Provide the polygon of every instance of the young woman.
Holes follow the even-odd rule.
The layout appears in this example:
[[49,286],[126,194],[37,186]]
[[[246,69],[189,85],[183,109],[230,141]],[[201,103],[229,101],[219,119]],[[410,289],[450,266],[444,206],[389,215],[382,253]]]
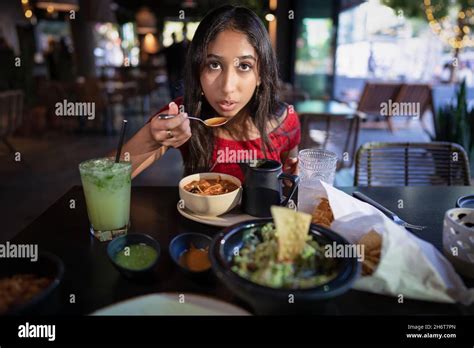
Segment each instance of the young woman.
[[[153,116],[146,125],[135,134],[124,146],[123,153],[130,152],[134,177],[159,157],[170,147],[178,148],[183,155],[185,174],[213,171],[233,175],[243,180],[243,175],[237,161],[244,153],[247,159],[265,158],[277,160],[284,164],[284,171],[292,174],[296,173],[297,149],[300,139],[300,125],[297,115],[291,107],[278,101],[278,75],[277,62],[266,30],[257,15],[247,8],[227,5],[216,9],[208,14],[201,22],[188,49],[184,74],[184,96],[175,100],[157,113],[177,115],[166,120]],[[187,119],[188,115],[205,119],[218,116],[227,118],[228,122],[223,126],[214,128],[208,127],[198,121]]]

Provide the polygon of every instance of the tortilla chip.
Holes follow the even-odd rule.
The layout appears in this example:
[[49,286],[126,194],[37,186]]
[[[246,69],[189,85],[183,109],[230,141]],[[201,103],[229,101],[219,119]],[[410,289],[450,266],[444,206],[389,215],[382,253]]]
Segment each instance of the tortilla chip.
[[334,221],[334,217],[330,206],[327,198],[321,198],[321,200],[319,204],[315,208],[312,214],[312,223],[313,223],[326,227],[330,227],[331,223]]
[[272,206],[271,211],[275,224],[278,243],[278,261],[292,261],[299,255],[300,255],[308,239],[308,233],[311,222],[311,215],[283,207],[276,206]]
[[380,261],[381,255],[382,241],[382,236],[373,230],[372,230],[362,236],[358,242],[358,244],[364,245],[364,260],[362,264],[362,275],[371,275],[376,269]]
[[366,256],[367,257],[373,257],[380,258],[381,254],[381,249],[374,249],[370,251],[369,251]]
[[370,231],[362,236],[358,242],[358,244],[363,244],[365,247],[366,252],[377,250],[380,250],[382,245],[382,236],[373,230],[370,230]]
[[375,270],[378,264],[378,262],[376,263],[366,259],[362,264],[362,274],[365,275],[371,275]]

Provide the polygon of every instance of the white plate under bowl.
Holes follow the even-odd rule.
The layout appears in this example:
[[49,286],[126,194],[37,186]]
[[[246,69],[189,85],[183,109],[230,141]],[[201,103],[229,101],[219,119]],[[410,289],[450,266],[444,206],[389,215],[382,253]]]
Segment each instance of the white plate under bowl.
[[[243,213],[239,205],[228,213],[218,216],[205,216],[196,214],[185,207],[183,199],[177,202],[177,209],[180,214],[185,217],[189,219],[201,223],[221,227],[226,227],[245,221],[259,219],[259,218],[254,216]],[[288,208],[295,210],[297,209],[296,205],[293,200],[289,200]]]
[[226,227],[238,223],[245,221],[257,219],[259,218],[246,214],[242,213],[240,206],[238,206],[229,212],[219,216],[205,216],[196,214],[188,209],[184,205],[184,201],[180,200],[177,205],[177,209],[180,214],[185,217],[189,219],[201,223],[221,227]]
[[115,316],[130,315],[128,316],[138,315],[142,316],[147,315],[200,315],[204,316],[217,315],[251,315],[250,313],[236,306],[213,298],[201,295],[186,293],[182,294],[178,293],[160,293],[146,295],[134,298],[108,306],[91,313],[91,315],[98,316]]

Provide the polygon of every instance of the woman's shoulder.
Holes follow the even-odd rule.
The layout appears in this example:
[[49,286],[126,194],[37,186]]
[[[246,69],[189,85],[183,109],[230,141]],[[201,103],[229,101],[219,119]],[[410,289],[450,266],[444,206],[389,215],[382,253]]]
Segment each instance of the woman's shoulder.
[[280,124],[277,129],[275,129],[273,137],[275,142],[280,145],[278,146],[282,152],[286,152],[291,150],[295,148],[300,143],[301,137],[301,128],[298,116],[294,109],[294,106],[286,104],[284,110],[280,116]]
[[[179,97],[171,101],[170,103],[173,102],[178,106],[183,105],[184,101],[184,97],[182,96]],[[169,105],[169,103],[165,105],[156,113],[159,113],[164,111],[168,109]]]
[[274,129],[277,130],[281,128],[285,130],[300,126],[299,125],[299,121],[298,116],[295,110],[293,105],[290,105],[286,103],[281,102],[278,109],[279,113],[277,117],[278,126]]
[[184,104],[184,97],[182,96],[180,96],[173,100],[173,103],[174,101],[177,105],[181,105]]

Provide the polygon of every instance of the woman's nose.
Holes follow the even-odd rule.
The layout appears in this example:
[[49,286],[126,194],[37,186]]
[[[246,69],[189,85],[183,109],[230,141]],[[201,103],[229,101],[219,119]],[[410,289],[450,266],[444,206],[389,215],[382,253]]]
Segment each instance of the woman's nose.
[[235,91],[237,82],[237,74],[233,71],[232,70],[234,69],[228,69],[223,72],[222,82],[222,86],[221,87],[224,94],[230,94]]

